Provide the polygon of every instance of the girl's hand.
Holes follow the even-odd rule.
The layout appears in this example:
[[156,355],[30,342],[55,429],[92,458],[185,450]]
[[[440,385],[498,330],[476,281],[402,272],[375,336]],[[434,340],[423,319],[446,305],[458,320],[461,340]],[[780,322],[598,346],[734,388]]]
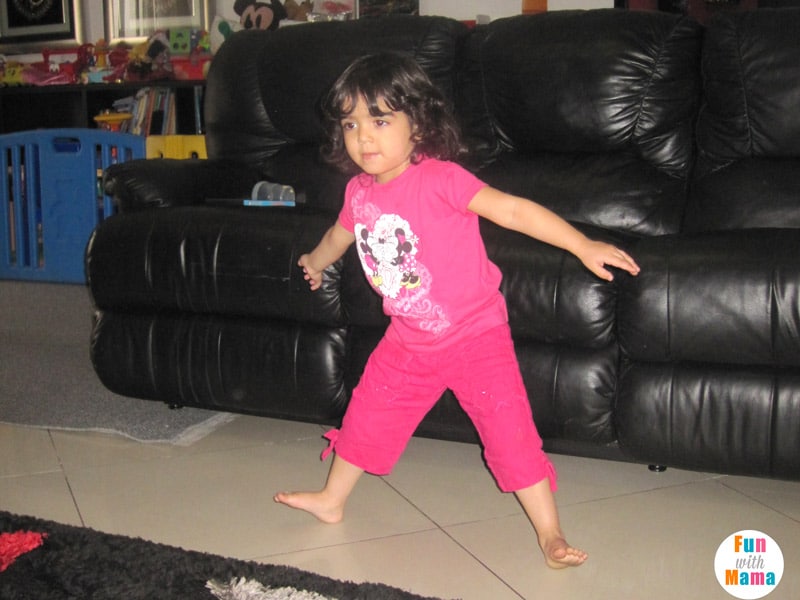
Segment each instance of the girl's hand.
[[589,239],[562,218],[543,206],[524,198],[510,195],[494,188],[487,186],[478,191],[468,206],[471,211],[505,228],[523,233],[535,239],[572,252],[592,273],[607,281],[613,280],[613,275],[605,266],[614,266],[625,270],[634,275],[639,274],[640,268],[628,254],[613,245]]
[[322,283],[324,269],[342,257],[349,247],[355,240],[354,234],[343,227],[337,219],[335,224],[325,233],[316,248],[310,253],[301,255],[297,263],[303,270],[305,279],[309,284],[312,291],[319,289]]
[[298,265],[303,269],[304,275],[304,279],[309,282],[310,287],[313,292],[321,286],[323,274],[323,271],[315,268],[311,265],[310,254],[302,254],[298,261]]
[[613,281],[613,275],[605,266],[613,266],[624,270],[635,276],[640,272],[640,268],[633,258],[622,250],[610,244],[592,240],[587,240],[575,254],[589,270],[602,279],[609,281]]

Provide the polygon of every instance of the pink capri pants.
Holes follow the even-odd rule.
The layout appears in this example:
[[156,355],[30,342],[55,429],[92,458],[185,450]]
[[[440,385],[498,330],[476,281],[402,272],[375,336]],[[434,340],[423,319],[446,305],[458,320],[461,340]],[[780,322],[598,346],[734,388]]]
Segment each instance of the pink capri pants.
[[451,389],[474,424],[483,444],[485,460],[502,492],[522,490],[548,477],[552,491],[556,490],[556,471],[542,449],[542,441],[535,427],[530,406],[521,376],[508,326],[503,324],[463,343],[436,352],[412,353],[384,337],[371,355],[359,384],[354,391],[340,430],[331,430],[324,436],[332,442],[323,454],[323,460],[334,449],[342,459],[377,476],[390,473],[421,420],[447,388]]

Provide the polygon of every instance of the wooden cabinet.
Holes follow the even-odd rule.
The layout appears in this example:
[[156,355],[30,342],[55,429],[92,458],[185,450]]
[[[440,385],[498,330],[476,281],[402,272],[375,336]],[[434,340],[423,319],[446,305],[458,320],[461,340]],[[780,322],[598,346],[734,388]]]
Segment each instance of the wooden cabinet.
[[203,134],[202,102],[205,81],[181,81],[135,83],[38,86],[12,86],[0,88],[0,134],[44,128],[63,128],[67,127],[90,128],[97,127],[92,117],[110,108],[115,100],[133,95],[142,87],[169,87],[175,91],[177,134]]

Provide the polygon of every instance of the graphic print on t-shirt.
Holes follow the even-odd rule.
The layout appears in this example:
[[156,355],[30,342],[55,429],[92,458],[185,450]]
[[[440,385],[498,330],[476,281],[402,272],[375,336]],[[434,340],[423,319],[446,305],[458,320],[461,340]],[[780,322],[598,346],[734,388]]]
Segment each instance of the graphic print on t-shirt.
[[432,276],[425,266],[416,259],[421,243],[407,221],[397,214],[381,214],[371,227],[361,223],[356,223],[354,230],[358,252],[364,271],[374,288],[383,295],[386,313],[418,320],[418,328],[439,334],[450,325],[443,308],[431,300],[429,296],[432,284]]

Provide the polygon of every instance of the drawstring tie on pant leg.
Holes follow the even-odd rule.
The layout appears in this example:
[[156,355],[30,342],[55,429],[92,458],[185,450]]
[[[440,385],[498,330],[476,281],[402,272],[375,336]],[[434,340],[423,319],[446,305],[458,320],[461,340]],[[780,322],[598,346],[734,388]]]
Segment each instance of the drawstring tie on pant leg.
[[335,450],[335,447],[339,437],[339,429],[330,429],[323,437],[329,441],[328,446],[322,451],[321,456],[321,460],[325,461],[330,454]]

